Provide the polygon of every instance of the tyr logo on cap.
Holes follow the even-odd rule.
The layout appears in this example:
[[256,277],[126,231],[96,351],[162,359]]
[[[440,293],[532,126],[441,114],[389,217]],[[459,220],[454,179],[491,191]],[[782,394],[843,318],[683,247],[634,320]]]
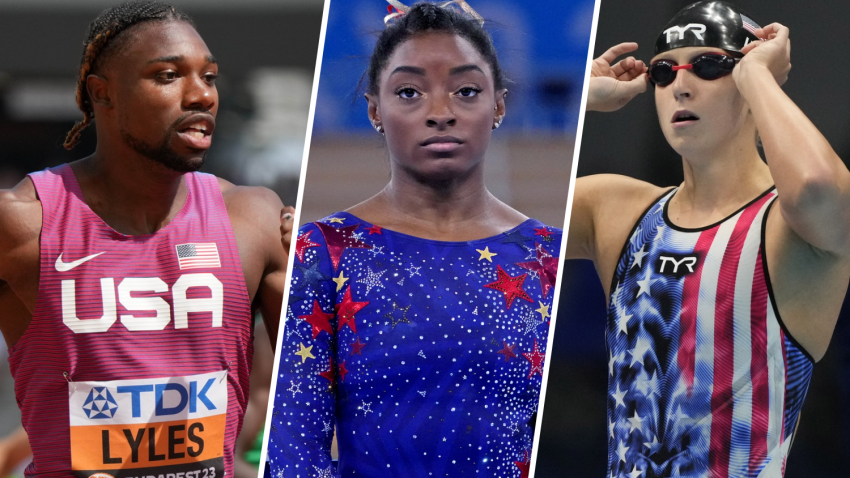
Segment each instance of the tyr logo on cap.
[[[663,32],[666,36],[667,44],[684,39],[686,32],[691,30],[698,40],[704,40],[703,34],[706,30],[706,26],[704,24],[690,23],[684,26],[672,26]],[[673,33],[676,33],[676,38],[672,38]]]

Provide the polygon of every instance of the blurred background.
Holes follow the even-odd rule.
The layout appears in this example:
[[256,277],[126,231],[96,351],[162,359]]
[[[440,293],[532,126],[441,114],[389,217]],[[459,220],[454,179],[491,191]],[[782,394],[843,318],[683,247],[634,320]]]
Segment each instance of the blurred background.
[[[285,204],[295,205],[323,8],[323,0],[165,0],[190,14],[211,51],[219,61],[220,75],[218,86],[220,101],[215,138],[203,170],[238,184],[267,186],[276,191]],[[0,107],[0,188],[8,188],[19,182],[27,173],[84,157],[94,152],[96,141],[93,126],[86,129],[80,144],[69,153],[62,146],[66,133],[82,116],[75,103],[75,89],[87,26],[103,9],[120,2],[116,0],[0,0]],[[0,343],[0,438],[5,436],[20,426],[20,413],[15,402],[5,346]],[[260,426],[266,414],[260,411]],[[268,346],[268,339],[256,342]],[[3,457],[0,442],[0,469]]]
[[[606,394],[607,386],[607,355],[604,336],[606,307],[601,284],[590,261],[566,261],[561,293],[536,471],[536,478],[607,476]],[[850,66],[833,46],[849,44],[850,34],[837,19],[850,16],[850,3],[837,1],[819,2],[777,2],[769,0],[735,0],[761,26],[778,21],[791,29],[793,67],[784,89],[815,124],[843,159],[850,159],[850,95],[847,88]],[[811,477],[846,477],[850,468],[850,336],[850,305],[846,302],[828,353],[816,366],[800,424],[787,465],[786,478]],[[683,180],[681,160],[665,141],[656,116],[652,89],[616,113],[588,113],[584,128],[577,176],[601,173],[625,174],[662,186],[677,185]],[[665,23],[691,0],[657,0],[650,3],[621,0],[602,0],[594,58],[621,41],[637,41],[641,48],[633,55],[647,62],[653,57],[654,42]]]
[[[471,0],[469,4],[488,21],[485,26],[493,37],[501,65],[510,80],[506,116],[501,128],[494,133],[487,154],[487,186],[499,198],[525,214],[556,227],[563,226],[574,141],[594,6],[593,0],[563,0],[538,5],[522,0]],[[389,180],[388,153],[382,137],[372,129],[367,117],[361,77],[366,69],[378,34],[383,30],[387,4],[384,0],[333,1],[330,8],[301,219],[302,224],[350,207],[378,193]]]

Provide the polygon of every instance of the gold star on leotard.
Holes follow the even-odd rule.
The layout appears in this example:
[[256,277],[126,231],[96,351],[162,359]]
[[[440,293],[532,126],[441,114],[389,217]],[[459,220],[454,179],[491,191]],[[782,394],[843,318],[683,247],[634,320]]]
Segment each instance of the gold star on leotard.
[[343,271],[340,271],[339,277],[333,278],[332,280],[337,284],[336,291],[339,292],[345,283],[349,278],[343,276]]
[[482,260],[486,259],[487,261],[492,263],[492,257],[496,255],[497,255],[497,253],[493,253],[489,251],[489,246],[487,246],[484,250],[476,249],[476,251],[480,253],[479,261]]
[[299,343],[301,349],[293,354],[300,356],[302,360],[302,364],[308,359],[306,358],[311,358],[315,359],[316,358],[311,352],[313,345],[309,347],[305,347],[303,343]]
[[549,311],[549,307],[548,305],[544,305],[543,303],[539,301],[540,305],[540,308],[535,310],[537,312],[541,314],[541,321],[546,319],[546,318],[550,317]]
[[344,218],[340,218],[335,217],[331,218],[330,217],[329,223],[337,223],[342,224],[344,220]]

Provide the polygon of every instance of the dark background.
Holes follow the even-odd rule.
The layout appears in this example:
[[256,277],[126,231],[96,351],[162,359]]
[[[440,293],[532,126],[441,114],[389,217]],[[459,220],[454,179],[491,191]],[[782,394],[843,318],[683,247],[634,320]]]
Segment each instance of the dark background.
[[[605,298],[595,270],[589,261],[566,261],[562,285],[537,462],[536,478],[607,476],[607,430],[606,426],[607,358],[605,346]],[[850,18],[850,2],[779,2],[767,0],[735,1],[761,26],[776,21],[790,27],[792,69],[784,90],[819,128],[845,162],[850,156],[850,105],[850,65],[845,48],[850,41],[843,19]],[[815,366],[812,383],[802,413],[802,421],[787,463],[786,478],[809,477],[847,477],[850,461],[850,373],[850,308],[846,302],[827,355]],[[617,113],[588,113],[585,120],[577,176],[602,173],[624,174],[662,186],[676,185],[683,181],[681,159],[666,143],[656,117],[653,94],[651,88]],[[594,58],[619,42],[636,41],[641,46],[634,56],[647,62],[652,58],[655,39],[668,19],[691,1],[667,1],[601,0]]]

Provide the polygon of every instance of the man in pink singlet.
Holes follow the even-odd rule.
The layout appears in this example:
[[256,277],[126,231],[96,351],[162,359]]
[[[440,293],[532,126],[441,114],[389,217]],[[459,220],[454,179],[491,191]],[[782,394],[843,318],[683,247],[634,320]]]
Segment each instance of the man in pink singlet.
[[274,339],[280,315],[290,220],[281,225],[282,201],[266,188],[239,187],[198,171],[211,142],[218,105],[216,61],[188,17],[171,6],[139,0],[107,9],[91,24],[82,61],[76,100],[85,118],[72,129],[65,144],[70,149],[78,141],[80,130],[96,118],[97,148],[93,156],[30,175],[11,190],[0,192],[0,329],[8,346],[17,399],[34,456],[26,476],[217,478],[233,474],[233,450],[248,400],[253,311],[259,308]]

